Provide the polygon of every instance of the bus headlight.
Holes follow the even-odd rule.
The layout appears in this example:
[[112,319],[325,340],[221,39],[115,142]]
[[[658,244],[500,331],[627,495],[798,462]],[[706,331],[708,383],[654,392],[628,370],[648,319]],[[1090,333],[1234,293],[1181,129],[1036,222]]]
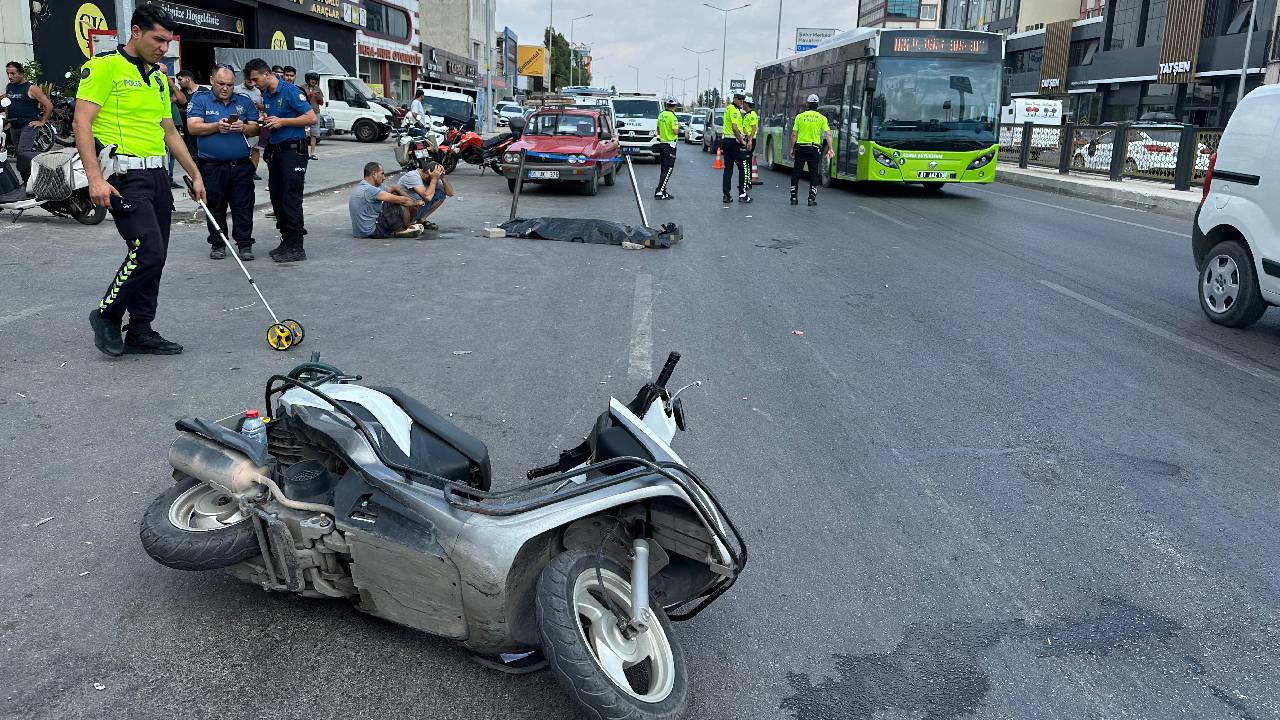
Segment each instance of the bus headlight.
[[969,163],[968,168],[970,170],[976,169],[984,166],[990,163],[994,157],[994,153],[987,153],[975,159]]
[[876,161],[883,165],[893,168],[897,168],[898,164],[895,160],[877,148],[873,149],[873,155]]

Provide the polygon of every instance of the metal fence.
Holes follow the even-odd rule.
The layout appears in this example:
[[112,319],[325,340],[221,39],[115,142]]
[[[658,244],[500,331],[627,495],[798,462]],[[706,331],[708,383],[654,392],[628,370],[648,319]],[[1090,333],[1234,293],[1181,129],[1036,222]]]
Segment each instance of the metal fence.
[[1056,168],[1062,174],[1085,173],[1105,176],[1116,182],[1128,178],[1170,183],[1177,189],[1187,190],[1193,184],[1202,184],[1211,158],[1223,133],[1221,128],[1200,128],[1189,125],[1162,125],[1123,123],[1099,126],[1067,124],[1060,127],[1037,127],[1030,122],[1023,125],[1001,129],[1000,143],[1003,159],[1009,161],[1015,158],[1020,167],[1036,166]]

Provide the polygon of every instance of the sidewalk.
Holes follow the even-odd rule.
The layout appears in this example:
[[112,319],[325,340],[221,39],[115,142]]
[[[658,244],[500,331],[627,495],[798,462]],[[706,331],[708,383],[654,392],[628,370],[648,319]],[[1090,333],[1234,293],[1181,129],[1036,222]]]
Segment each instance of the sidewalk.
[[[380,162],[389,174],[396,174],[399,170],[394,153],[395,144],[389,139],[379,143],[361,143],[347,136],[322,140],[317,149],[318,160],[309,162],[305,187],[307,196],[351,186],[361,181],[364,164],[370,161]],[[174,222],[204,222],[204,216],[194,202],[190,200],[185,188],[173,191],[175,203]],[[255,182],[256,198],[255,207],[259,211],[270,207],[266,162],[260,165],[258,173],[263,179]],[[184,173],[179,166],[175,170],[175,180],[181,184]]]
[[1114,182],[1101,175],[1078,173],[1063,175],[1053,169],[1037,167],[1019,168],[1016,164],[1000,163],[997,169],[998,182],[1150,211],[1186,219],[1192,219],[1200,203],[1202,192],[1197,186],[1187,191],[1174,190],[1170,184],[1130,179]]

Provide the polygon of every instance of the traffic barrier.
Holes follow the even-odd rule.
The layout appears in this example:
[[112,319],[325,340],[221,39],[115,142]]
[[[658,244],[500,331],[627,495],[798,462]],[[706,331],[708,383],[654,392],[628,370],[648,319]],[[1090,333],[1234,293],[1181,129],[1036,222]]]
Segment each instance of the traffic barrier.
[[716,155],[713,164],[712,168],[718,170],[722,170],[724,167],[722,158],[721,149],[718,147],[716,151]]
[[751,156],[751,185],[762,185],[763,183],[760,177],[757,158],[754,152]]

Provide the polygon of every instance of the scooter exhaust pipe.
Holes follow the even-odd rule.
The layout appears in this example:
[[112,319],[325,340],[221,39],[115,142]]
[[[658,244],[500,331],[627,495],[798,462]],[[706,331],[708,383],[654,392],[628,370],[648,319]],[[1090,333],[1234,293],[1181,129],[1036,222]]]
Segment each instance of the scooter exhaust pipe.
[[177,471],[217,487],[232,495],[238,495],[259,486],[259,478],[269,474],[268,468],[257,465],[241,453],[189,432],[180,432],[170,449],[168,456],[169,463]]

